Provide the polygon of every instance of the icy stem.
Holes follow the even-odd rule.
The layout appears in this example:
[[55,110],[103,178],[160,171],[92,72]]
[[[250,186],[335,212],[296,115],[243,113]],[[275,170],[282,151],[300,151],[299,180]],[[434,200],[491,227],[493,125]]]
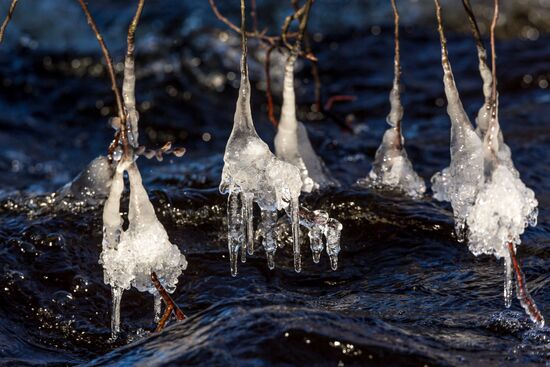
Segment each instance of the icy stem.
[[303,192],[310,192],[316,190],[336,186],[340,184],[333,178],[322,160],[316,153],[313,148],[309,139],[307,130],[303,124],[297,120],[296,113],[296,106],[294,84],[294,69],[297,57],[295,53],[291,52],[288,57],[285,66],[283,90],[283,102],[280,121],[278,125],[274,143],[277,157],[299,168],[303,184],[302,189]]
[[444,74],[443,78],[445,93],[447,100],[447,113],[451,121],[451,138],[450,147],[451,159],[450,166],[435,174],[432,178],[432,190],[436,199],[450,201],[453,209],[458,237],[463,235],[463,226],[468,216],[468,211],[473,204],[483,179],[483,164],[482,143],[480,138],[475,132],[462,104],[456,85],[448,56],[446,40],[441,23],[438,28],[441,42],[441,61]]
[[415,172],[404,147],[404,140],[401,127],[404,111],[401,101],[401,97],[400,93],[401,85],[400,79],[401,71],[400,67],[398,34],[396,28],[396,47],[394,61],[394,76],[392,88],[389,95],[390,111],[387,116],[386,121],[390,127],[386,130],[381,143],[376,153],[372,168],[367,177],[358,180],[357,183],[360,186],[382,190],[397,190],[413,198],[419,198],[424,194],[426,187],[423,179]]
[[316,226],[309,231],[308,235],[310,242],[310,246],[312,253],[314,263],[319,263],[321,254],[324,248],[323,237],[323,232],[321,227]]
[[117,337],[120,331],[120,306],[122,297],[123,289],[119,287],[111,287],[112,295],[112,303],[111,326],[111,336],[112,340],[116,340]]

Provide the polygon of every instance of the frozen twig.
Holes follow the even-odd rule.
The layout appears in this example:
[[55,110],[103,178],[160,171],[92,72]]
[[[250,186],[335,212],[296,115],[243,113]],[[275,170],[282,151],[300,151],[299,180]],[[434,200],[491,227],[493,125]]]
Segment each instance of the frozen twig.
[[12,17],[16,7],[18,0],[12,0],[8,13],[0,28],[0,43],[2,42],[4,37],[5,31]]
[[492,89],[493,116],[494,118],[496,114],[497,102],[497,90],[496,67],[496,60],[495,37],[495,31],[498,20],[499,14],[499,0],[494,0],[494,10],[493,17],[490,29],[491,56],[492,80],[493,78]]

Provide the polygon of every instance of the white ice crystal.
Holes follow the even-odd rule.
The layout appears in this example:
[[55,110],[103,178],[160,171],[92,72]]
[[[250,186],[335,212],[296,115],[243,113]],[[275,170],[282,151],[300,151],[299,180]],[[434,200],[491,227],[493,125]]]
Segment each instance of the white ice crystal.
[[[102,250],[100,261],[104,269],[104,282],[111,286],[113,291],[113,300],[112,331],[114,336],[118,333],[120,321],[120,301],[123,290],[128,290],[132,286],[142,292],[149,292],[159,299],[159,295],[151,280],[151,273],[155,272],[161,283],[170,293],[174,291],[180,274],[187,268],[187,262],[184,255],[180,253],[178,247],[170,243],[167,233],[155,214],[154,209],[142,184],[142,179],[135,162],[128,162],[124,159],[118,165],[112,181],[110,194],[105,204],[103,215],[104,228]],[[120,202],[125,182],[123,177],[125,170],[128,174],[130,185],[130,194],[128,218],[128,228],[123,231],[120,211]]]
[[321,158],[317,155],[312,146],[308,136],[307,130],[303,124],[297,120],[296,113],[296,107],[294,85],[294,69],[297,57],[296,52],[291,52],[288,57],[285,65],[283,95],[283,102],[280,121],[278,125],[274,143],[277,157],[298,167],[300,171],[303,184],[301,191],[308,192],[335,186],[339,186],[339,184],[331,175]]
[[[254,254],[254,240],[256,236],[253,223],[254,202],[259,207],[261,214],[258,232],[262,238],[262,243],[267,256],[269,269],[273,269],[275,265],[274,256],[278,246],[274,229],[281,211],[289,217],[291,224],[295,271],[301,272],[301,257],[299,229],[300,221],[299,197],[302,189],[302,181],[299,168],[276,157],[269,149],[266,143],[259,138],[253,124],[250,105],[250,85],[248,77],[246,59],[246,47],[243,43],[243,53],[241,61],[241,81],[234,119],[233,129],[228,140],[224,156],[224,163],[220,188],[221,194],[228,194],[228,245],[232,275],[236,277],[239,249],[241,254],[241,261],[245,263],[247,250],[249,254]],[[336,257],[339,250],[339,237],[341,226],[332,226],[337,228],[337,234],[324,229],[320,230],[333,242],[338,242],[338,244],[331,244],[331,258]]]
[[451,121],[451,136],[450,151],[451,159],[450,166],[435,174],[431,179],[433,195],[437,200],[450,201],[453,209],[455,221],[455,230],[460,241],[464,238],[465,223],[468,215],[468,211],[473,204],[483,179],[483,165],[482,142],[480,138],[476,133],[463,107],[456,85],[448,57],[445,38],[441,33],[441,43],[442,63],[444,74],[443,80],[447,102],[447,112]]
[[422,196],[426,189],[424,181],[415,171],[407,155],[404,145],[404,140],[401,129],[401,123],[404,113],[400,96],[400,74],[399,55],[396,49],[394,64],[394,77],[393,84],[389,99],[391,108],[386,120],[390,127],[386,130],[381,143],[376,153],[372,168],[367,177],[358,180],[357,185],[365,187],[371,187],[376,189],[385,190],[387,189],[400,191],[409,196],[414,198],[418,198]]

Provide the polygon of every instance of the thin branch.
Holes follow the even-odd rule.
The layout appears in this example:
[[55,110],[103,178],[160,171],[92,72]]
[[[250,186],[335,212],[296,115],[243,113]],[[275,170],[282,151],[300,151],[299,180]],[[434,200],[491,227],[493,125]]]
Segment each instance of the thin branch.
[[268,117],[273,126],[277,128],[278,122],[276,118],[274,112],[273,97],[271,91],[271,75],[270,71],[271,69],[270,64],[271,54],[275,47],[276,46],[271,46],[266,52],[265,59],[264,68],[266,80],[266,89],[267,107]]
[[493,81],[492,84],[492,92],[493,110],[493,114],[496,114],[497,87],[496,70],[496,60],[495,37],[495,31],[498,20],[499,14],[499,0],[494,0],[494,11],[490,31],[491,52],[492,72]]
[[[84,0],[78,0],[87,18],[87,21],[94,33],[100,46],[106,63],[108,72],[111,82],[111,87],[115,95],[119,118],[121,123],[121,130],[126,132],[126,118],[123,107],[121,94],[117,85],[116,78],[111,56],[94,20]],[[122,133],[120,136],[125,152],[128,148],[128,141],[126,133]]]
[[186,317],[184,314],[171,297],[162,285],[159,280],[155,272],[151,272],[151,279],[153,284],[156,288],[159,294],[163,299],[167,307],[165,312],[157,327],[156,331],[160,331],[164,326],[171,312],[173,311],[176,317],[176,319],[180,321],[185,319]]
[[251,0],[251,9],[250,14],[253,21],[253,33],[257,34],[258,32],[258,23],[256,5],[256,0]]
[[476,18],[469,0],[462,0],[463,5],[468,16],[469,23],[470,23],[471,30],[475,40],[477,47],[480,48],[484,49],[484,48],[481,37],[480,31]]
[[526,310],[530,317],[532,317],[538,325],[544,324],[544,319],[530,295],[525,283],[525,278],[515,254],[514,247],[512,243],[508,243],[508,248],[512,261],[514,269],[516,275],[517,287],[517,294],[523,306]]
[[4,37],[5,31],[12,17],[16,7],[18,0],[12,0],[11,4],[5,19],[0,28],[0,43],[2,43]]

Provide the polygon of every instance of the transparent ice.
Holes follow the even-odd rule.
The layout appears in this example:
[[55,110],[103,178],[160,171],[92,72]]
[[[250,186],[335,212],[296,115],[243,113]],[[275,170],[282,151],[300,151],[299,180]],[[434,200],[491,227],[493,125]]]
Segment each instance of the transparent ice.
[[[254,227],[254,203],[260,208],[260,221],[258,230],[270,269],[275,267],[274,257],[278,246],[275,229],[280,213],[288,217],[291,225],[294,260],[294,268],[296,272],[301,272],[300,225],[300,214],[299,197],[303,186],[299,168],[276,157],[270,150],[266,143],[259,138],[254,127],[250,106],[250,85],[248,77],[246,59],[246,44],[243,40],[243,52],[241,62],[241,81],[234,119],[233,129],[226,146],[220,190],[221,194],[228,194],[227,218],[228,224],[228,245],[232,275],[236,277],[239,252],[242,262],[246,262],[246,254],[253,254],[256,234]],[[336,226],[337,234],[324,229],[316,229],[327,234],[328,238],[334,243],[330,246],[332,257],[336,257],[339,250],[339,236],[341,227]]]
[[283,102],[280,121],[278,125],[274,143],[277,157],[294,165],[299,168],[303,184],[302,191],[309,192],[330,187],[339,186],[339,183],[333,178],[322,160],[316,153],[313,148],[309,139],[307,130],[303,124],[297,120],[294,84],[294,72],[297,56],[295,52],[291,52],[288,57],[285,65],[283,95]]

